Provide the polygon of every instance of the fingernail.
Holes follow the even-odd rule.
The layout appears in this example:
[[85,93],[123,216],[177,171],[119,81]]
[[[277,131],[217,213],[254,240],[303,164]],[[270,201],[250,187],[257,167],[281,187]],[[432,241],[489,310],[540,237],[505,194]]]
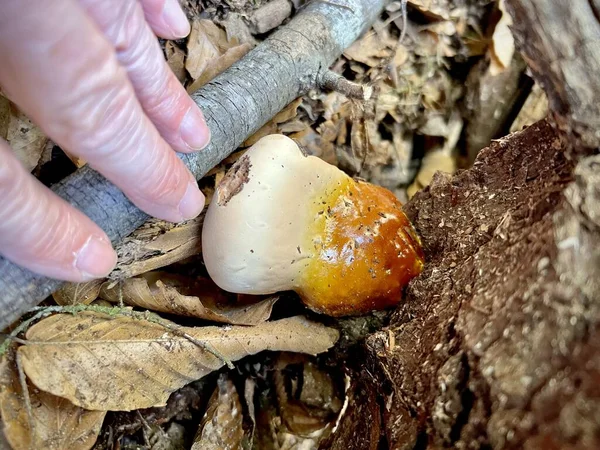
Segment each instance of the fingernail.
[[105,277],[111,272],[115,265],[117,260],[117,256],[110,243],[107,239],[102,237],[92,236],[88,240],[76,255],[75,267],[81,272],[84,277],[88,280]]
[[183,141],[193,150],[201,150],[207,146],[210,140],[210,132],[207,126],[203,115],[199,108],[192,106],[185,115],[180,126],[180,134]]
[[177,38],[182,38],[186,36],[190,33],[190,24],[178,1],[176,0],[166,0],[163,8],[162,15],[163,19],[173,34]]
[[198,216],[203,209],[205,204],[205,198],[195,181],[190,181],[183,197],[179,204],[179,211],[184,220],[188,220]]

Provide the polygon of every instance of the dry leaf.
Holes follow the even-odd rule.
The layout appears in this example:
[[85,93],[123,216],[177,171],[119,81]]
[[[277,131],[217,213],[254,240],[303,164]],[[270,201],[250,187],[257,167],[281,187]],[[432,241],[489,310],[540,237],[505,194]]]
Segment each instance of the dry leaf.
[[227,33],[209,20],[202,19],[193,21],[192,30],[187,44],[188,55],[185,66],[193,81],[187,89],[189,93],[193,92],[229,67],[243,56],[252,48],[253,44],[248,42],[240,44],[237,38],[228,38]]
[[94,280],[84,283],[65,283],[60,289],[53,293],[53,298],[58,305],[89,304],[96,300],[100,292],[101,287],[104,281],[102,280]]
[[187,93],[193,93],[218,75],[226,70],[234,63],[240,59],[252,48],[251,44],[245,43],[228,49],[222,56],[215,59],[187,89]]
[[432,18],[437,20],[442,19],[449,19],[450,15],[450,11],[454,6],[451,7],[448,0],[408,0],[408,4],[414,7],[424,14]]
[[201,252],[201,231],[206,209],[198,217],[186,222],[175,224],[156,219],[151,219],[122,241],[116,249],[118,256],[117,266],[111,274],[111,278],[116,279],[128,278],[184,260]]
[[[28,344],[18,348],[26,374],[38,388],[69,400],[79,406],[95,410],[130,410],[165,405],[170,394],[188,383],[201,378],[224,365],[223,361],[186,338],[174,335],[158,324],[124,316],[110,317],[100,314],[87,313],[78,315],[56,315],[43,320],[27,331]],[[321,324],[308,321],[303,317],[294,317],[249,327],[237,326],[215,327],[179,327],[180,332],[185,333],[233,361],[265,350],[301,352],[314,355],[326,351],[337,341],[338,332]]]
[[362,38],[354,42],[349,48],[344,51],[344,56],[355,61],[365,64],[371,67],[377,66],[381,61],[381,59],[390,57],[393,53],[389,45],[395,45],[395,41],[392,43],[387,40],[385,40],[377,33],[373,32],[369,32]]
[[151,272],[140,277],[127,279],[120,282],[111,287],[111,282],[104,283],[101,290],[100,297],[113,303],[119,303],[121,299],[125,304],[155,311],[199,318],[216,322],[243,325],[256,325],[267,320],[278,297],[272,297],[250,304],[230,304],[226,295],[210,279],[201,279],[191,280],[185,277],[157,272]]
[[490,49],[491,58],[490,71],[492,75],[496,75],[506,69],[511,63],[515,50],[515,45],[514,38],[510,29],[513,23],[510,15],[505,10],[503,0],[499,1],[499,7],[502,13],[502,17],[496,25],[492,38]]
[[535,83],[531,91],[524,104],[510,128],[510,132],[520,131],[525,127],[531,125],[547,116],[549,108],[548,103],[548,99],[545,93],[539,84]]
[[217,22],[224,27],[226,32],[228,41],[236,40],[240,43],[249,43],[254,47],[257,43],[256,39],[252,35],[246,23],[238,13],[233,12],[229,12],[226,18]]
[[182,84],[186,81],[187,77],[184,60],[185,60],[185,52],[172,42],[168,40],[165,45],[165,52],[167,63],[177,78]]
[[187,45],[188,55],[186,61],[185,66],[192,79],[196,80],[213,62],[216,59],[230,47],[227,38],[226,33],[210,20],[203,19],[193,21],[192,26]]
[[411,198],[420,190],[429,185],[435,173],[439,171],[452,174],[456,171],[456,161],[450,152],[440,150],[429,152],[423,159],[421,167],[414,182],[407,190],[408,197]]
[[217,386],[208,404],[206,412],[202,420],[193,444],[191,450],[237,450],[242,448],[242,440],[244,436],[243,425],[243,414],[242,407],[239,396],[234,384],[227,376],[227,374],[222,374],[217,381]]
[[38,127],[32,123],[30,119],[24,114],[13,104],[5,98],[0,96],[0,138],[4,138],[8,142],[16,156],[26,169],[26,170],[31,171],[37,166],[48,139]]
[[32,407],[32,414],[34,422],[33,434],[31,428],[22,393],[15,362],[5,358],[0,365],[0,408],[5,436],[14,450],[48,449],[57,450],[87,450],[93,446],[99,433],[106,411],[88,411],[74,405],[65,399],[38,390],[29,385],[29,394]]

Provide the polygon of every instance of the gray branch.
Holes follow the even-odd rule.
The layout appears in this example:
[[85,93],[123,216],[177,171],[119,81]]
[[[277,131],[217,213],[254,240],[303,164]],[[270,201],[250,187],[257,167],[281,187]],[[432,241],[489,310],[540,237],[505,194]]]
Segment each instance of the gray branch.
[[[272,35],[224,73],[191,96],[205,113],[212,136],[211,145],[198,154],[180,156],[198,180],[233,151],[250,135],[293,100],[318,85],[317,79],[353,41],[372,24],[385,4],[387,0],[314,0],[287,25]],[[113,243],[119,242],[147,220],[148,216],[135,207],[119,190],[99,174],[88,167],[84,167],[52,188],[56,193],[82,211],[107,232]],[[36,275],[0,257],[0,329],[4,328],[29,308],[37,304],[61,286],[62,282]]]

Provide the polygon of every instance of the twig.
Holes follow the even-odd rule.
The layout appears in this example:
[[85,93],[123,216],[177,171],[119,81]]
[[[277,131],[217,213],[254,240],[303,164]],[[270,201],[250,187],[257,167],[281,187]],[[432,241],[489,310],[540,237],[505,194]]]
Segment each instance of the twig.
[[317,79],[318,84],[322,89],[331,90],[344,94],[347,98],[357,99],[365,101],[369,100],[373,94],[373,90],[372,86],[356,83],[348,80],[342,76],[330,70],[325,70],[327,71],[320,72]]
[[18,373],[19,381],[21,387],[23,399],[24,401],[28,419],[30,432],[30,436],[33,438],[35,430],[35,423],[33,419],[33,414],[32,410],[31,401],[29,394],[27,383],[24,371],[22,366],[21,359],[21,355],[16,351],[16,364]]

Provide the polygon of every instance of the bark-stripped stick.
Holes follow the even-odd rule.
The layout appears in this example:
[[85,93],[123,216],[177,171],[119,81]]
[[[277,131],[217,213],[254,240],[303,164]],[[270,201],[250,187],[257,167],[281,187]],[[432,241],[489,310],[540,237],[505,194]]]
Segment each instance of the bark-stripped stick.
[[[180,156],[198,179],[233,151],[250,135],[293,100],[319,84],[318,80],[339,55],[371,25],[385,4],[386,0],[315,0],[287,25],[275,33],[228,70],[191,96],[203,110],[212,133],[212,143],[200,153]],[[119,190],[90,168],[84,167],[52,188],[56,193],[81,210],[106,231],[113,243],[117,243],[147,220],[147,215],[136,208]],[[0,257],[0,329],[4,328],[25,311],[40,302],[60,286],[61,282],[36,275]]]

